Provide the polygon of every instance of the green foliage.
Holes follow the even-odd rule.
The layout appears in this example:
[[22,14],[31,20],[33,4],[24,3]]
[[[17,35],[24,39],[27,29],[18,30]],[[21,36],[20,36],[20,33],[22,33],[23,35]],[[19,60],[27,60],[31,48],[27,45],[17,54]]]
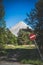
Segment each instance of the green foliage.
[[0,3],[0,19],[2,19],[4,17],[5,13],[4,8],[2,3]]
[[43,0],[39,0],[35,5],[35,8],[31,10],[30,14],[27,13],[27,18],[24,20],[29,23],[28,24],[32,25],[32,27],[36,30],[34,31],[39,33],[43,31]]
[[21,29],[18,34],[18,43],[19,45],[26,44],[32,44],[30,40],[29,39],[29,32],[25,31],[22,29]]
[[39,1],[35,4],[35,8],[32,10],[31,10],[30,14],[27,14],[27,18],[24,20],[29,23],[27,24],[30,24],[34,29],[34,31],[33,32],[37,34],[36,41],[41,51],[41,48],[43,51],[43,0],[37,0]]
[[2,48],[5,43],[6,36],[5,38],[6,34],[5,33],[6,28],[6,24],[4,20],[4,16],[5,14],[3,5],[3,1],[1,0],[0,1],[0,48]]
[[16,45],[17,43],[17,37],[16,39],[15,34],[14,36],[8,28],[6,30],[6,44],[12,44]]
[[2,48],[4,44],[15,44],[16,46],[17,42],[17,38],[12,34],[8,28],[6,28],[6,24],[4,20],[5,10],[4,12],[3,0],[0,0],[0,48]]
[[25,59],[21,61],[21,63],[28,64],[39,65],[43,65],[43,62],[39,60],[27,60]]

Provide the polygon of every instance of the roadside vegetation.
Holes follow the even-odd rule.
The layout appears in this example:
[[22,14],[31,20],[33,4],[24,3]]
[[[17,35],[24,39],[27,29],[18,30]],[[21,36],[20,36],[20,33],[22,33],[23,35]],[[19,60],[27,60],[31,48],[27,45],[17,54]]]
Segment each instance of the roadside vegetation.
[[19,49],[17,46],[14,50],[14,47],[13,49],[9,48],[11,49],[0,49],[0,61],[15,62],[18,62],[22,64],[28,64],[39,65],[43,65],[43,61],[41,59],[37,49],[35,48],[30,48],[32,47],[28,48],[30,47],[26,48],[28,47],[24,48],[24,45],[22,48],[20,45]]
[[13,45],[9,44],[11,45],[4,45],[4,49],[35,49],[37,47],[34,45],[15,45],[17,46]]
[[39,65],[43,65],[43,61],[39,60],[27,60],[25,59],[21,61],[21,63],[28,64]]

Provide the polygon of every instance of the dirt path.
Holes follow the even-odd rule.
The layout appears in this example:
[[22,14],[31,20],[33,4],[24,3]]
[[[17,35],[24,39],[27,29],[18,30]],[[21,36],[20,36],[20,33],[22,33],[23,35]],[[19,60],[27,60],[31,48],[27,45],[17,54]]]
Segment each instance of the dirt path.
[[21,64],[17,62],[10,62],[0,61],[0,65],[33,65],[31,64]]

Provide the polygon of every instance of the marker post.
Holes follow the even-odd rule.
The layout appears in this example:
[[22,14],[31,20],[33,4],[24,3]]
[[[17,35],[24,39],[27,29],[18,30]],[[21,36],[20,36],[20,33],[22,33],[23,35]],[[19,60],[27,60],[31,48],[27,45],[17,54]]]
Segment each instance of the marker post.
[[43,59],[43,57],[41,53],[37,44],[35,40],[34,39],[35,45],[40,55],[41,59],[42,61]]
[[32,33],[29,35],[30,40],[35,42],[35,45],[40,55],[41,59],[42,61],[43,59],[43,57],[41,53],[37,44],[35,40],[36,38],[36,34]]

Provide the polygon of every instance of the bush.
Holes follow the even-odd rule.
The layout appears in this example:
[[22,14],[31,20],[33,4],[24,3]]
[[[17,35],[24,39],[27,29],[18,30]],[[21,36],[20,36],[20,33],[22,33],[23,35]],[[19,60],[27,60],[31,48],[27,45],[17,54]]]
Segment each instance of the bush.
[[25,59],[21,61],[21,63],[28,64],[39,65],[43,65],[43,62],[40,60],[27,60]]

